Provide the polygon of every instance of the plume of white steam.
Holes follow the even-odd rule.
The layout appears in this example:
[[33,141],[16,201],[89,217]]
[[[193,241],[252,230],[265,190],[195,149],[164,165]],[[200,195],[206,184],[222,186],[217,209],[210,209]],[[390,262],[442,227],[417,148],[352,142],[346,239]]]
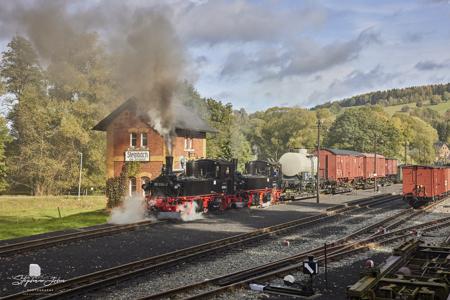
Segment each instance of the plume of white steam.
[[174,212],[161,212],[158,214],[158,218],[165,219],[172,219],[186,221],[186,222],[201,219],[203,219],[203,215],[202,212],[197,212],[197,210],[198,204],[195,202],[191,202],[193,203],[189,203],[181,204],[177,205],[176,213]]
[[198,204],[195,202],[190,202],[192,203],[187,203],[184,205],[179,204],[178,209],[180,212],[180,216],[182,220],[186,222],[188,221],[192,221],[200,219],[203,219],[203,213],[201,212],[197,212]]
[[112,209],[110,217],[107,223],[114,224],[128,224],[151,219],[148,217],[145,202],[143,197],[135,196],[126,197],[122,205],[113,209]]

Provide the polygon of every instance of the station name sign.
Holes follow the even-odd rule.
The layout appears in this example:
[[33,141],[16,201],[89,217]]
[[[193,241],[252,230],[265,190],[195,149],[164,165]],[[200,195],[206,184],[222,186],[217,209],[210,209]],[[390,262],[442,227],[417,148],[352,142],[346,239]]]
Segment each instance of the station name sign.
[[125,154],[125,161],[149,161],[150,157],[149,156],[149,151],[126,151]]

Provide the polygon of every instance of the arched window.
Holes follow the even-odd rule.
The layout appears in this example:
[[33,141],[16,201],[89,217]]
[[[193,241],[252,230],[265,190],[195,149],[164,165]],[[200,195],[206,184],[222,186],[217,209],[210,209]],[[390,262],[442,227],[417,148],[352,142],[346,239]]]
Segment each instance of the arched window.
[[[143,186],[145,184],[150,181],[150,178],[146,176],[142,176],[144,177],[141,177],[141,186]],[[145,196],[145,191],[143,188],[142,191],[143,196]]]
[[137,184],[136,179],[135,177],[130,177],[129,180],[129,195],[131,196],[135,193],[137,189],[137,185],[135,184]]

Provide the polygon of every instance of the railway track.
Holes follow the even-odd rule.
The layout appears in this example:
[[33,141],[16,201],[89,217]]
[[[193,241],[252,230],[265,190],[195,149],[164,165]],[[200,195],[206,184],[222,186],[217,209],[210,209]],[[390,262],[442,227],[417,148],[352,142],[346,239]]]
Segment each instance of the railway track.
[[135,230],[142,227],[158,224],[166,221],[153,221],[149,220],[130,224],[118,225],[114,225],[107,227],[91,229],[44,238],[41,238],[3,245],[0,246],[0,257],[2,257],[19,253],[51,246],[64,243],[72,242],[78,240],[94,238],[129,231]]
[[[322,246],[282,259],[253,268],[221,276],[211,279],[205,280],[168,290],[141,298],[140,300],[159,299],[205,299],[237,289],[246,287],[250,282],[256,282],[285,274],[302,268],[303,261],[313,254],[319,262],[324,260],[324,247]],[[450,217],[447,217],[384,233],[378,232],[367,234],[371,230],[385,223],[392,225],[398,222],[390,223],[396,217],[403,217],[402,220],[410,218],[413,214],[402,212],[377,223],[372,226],[356,231],[345,237],[337,240],[327,245],[327,260],[338,260],[362,251],[368,250],[375,245],[392,243],[410,237],[412,233],[419,230],[423,232],[435,230],[444,227],[450,227]],[[426,209],[434,207],[437,203]]]
[[[129,231],[135,230],[141,227],[158,224],[163,222],[167,222],[166,220],[158,221],[153,221],[149,220],[130,224],[119,225],[115,225],[108,227],[98,228],[79,231],[50,237],[34,239],[21,242],[0,245],[0,257],[3,257],[28,251],[65,243],[72,242],[78,240],[94,238]],[[350,202],[350,205],[357,205],[371,199],[376,199],[385,197],[388,195],[384,194],[372,198],[360,199]]]
[[376,197],[356,200],[350,202],[345,205],[338,205],[319,214],[265,228],[258,229],[250,232],[183,249],[137,261],[73,278],[62,283],[46,286],[45,289],[54,291],[51,295],[39,295],[39,289],[28,290],[19,293],[6,296],[0,299],[54,299],[59,297],[73,295],[85,291],[104,287],[129,278],[137,276],[140,274],[179,263],[201,255],[218,252],[238,246],[258,241],[276,234],[284,233],[295,229],[320,223],[330,220],[338,216],[351,212],[355,212],[362,209],[376,209],[377,206],[400,199],[400,196],[388,195],[384,195]]

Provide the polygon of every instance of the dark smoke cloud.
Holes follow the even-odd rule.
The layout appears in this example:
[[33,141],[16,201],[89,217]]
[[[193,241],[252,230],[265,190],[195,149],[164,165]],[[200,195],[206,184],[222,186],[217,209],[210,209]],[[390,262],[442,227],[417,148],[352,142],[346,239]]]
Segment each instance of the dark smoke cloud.
[[2,23],[9,23],[6,28],[2,26],[1,35],[11,37],[16,34],[24,35],[32,42],[43,61],[58,70],[58,65],[64,65],[66,59],[83,50],[84,45],[97,35],[101,37],[112,59],[115,78],[125,97],[135,97],[138,101],[138,112],[148,118],[154,128],[168,140],[169,152],[171,147],[170,137],[174,132],[174,118],[172,112],[172,105],[175,100],[175,92],[184,78],[185,68],[185,58],[183,46],[178,37],[170,20],[171,9],[160,6],[131,9],[119,2],[100,2],[97,6],[75,1],[34,1],[8,3],[0,14]]
[[130,27],[126,27],[129,31],[125,43],[120,46],[117,54],[120,82],[124,83],[123,87],[128,95],[135,95],[138,100],[138,111],[145,111],[149,110],[148,115],[154,128],[168,140],[169,151],[172,145],[170,140],[174,130],[174,121],[172,105],[176,91],[181,82],[184,69],[184,61],[183,48],[170,22],[163,14],[153,11],[148,12],[136,12]]

